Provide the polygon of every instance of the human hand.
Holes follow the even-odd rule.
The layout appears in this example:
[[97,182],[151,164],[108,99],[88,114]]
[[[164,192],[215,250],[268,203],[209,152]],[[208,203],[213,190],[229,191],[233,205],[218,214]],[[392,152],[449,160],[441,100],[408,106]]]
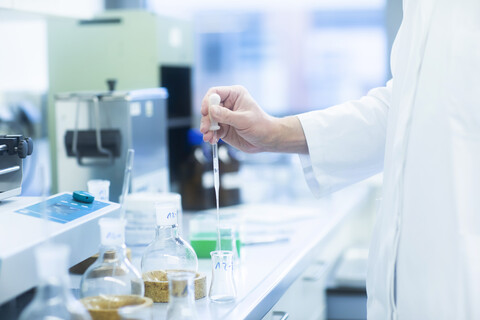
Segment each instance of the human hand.
[[[230,86],[226,87],[214,87],[209,89],[202,101],[201,114],[202,114],[200,130],[203,134],[203,138],[205,142],[215,143],[214,132],[209,130],[211,122],[210,117],[219,123],[220,128],[217,132],[217,139],[221,139],[240,150],[248,153],[252,153],[266,151],[273,151],[275,144],[275,132],[277,119],[269,115],[262,110],[244,87],[240,86]],[[215,93],[221,97],[220,106],[209,106],[209,96]]]

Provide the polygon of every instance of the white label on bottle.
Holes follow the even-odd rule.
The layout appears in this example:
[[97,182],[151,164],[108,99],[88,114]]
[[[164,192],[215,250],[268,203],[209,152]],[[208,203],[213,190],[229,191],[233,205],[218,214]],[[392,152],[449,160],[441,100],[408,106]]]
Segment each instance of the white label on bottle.
[[241,185],[241,181],[238,172],[231,172],[229,173],[225,173],[221,175],[221,185],[223,189],[239,189]]
[[202,185],[204,189],[210,189],[214,187],[214,180],[213,171],[208,171],[202,174]]
[[174,207],[157,207],[156,210],[156,217],[157,225],[166,226],[176,225],[177,223],[178,210]]

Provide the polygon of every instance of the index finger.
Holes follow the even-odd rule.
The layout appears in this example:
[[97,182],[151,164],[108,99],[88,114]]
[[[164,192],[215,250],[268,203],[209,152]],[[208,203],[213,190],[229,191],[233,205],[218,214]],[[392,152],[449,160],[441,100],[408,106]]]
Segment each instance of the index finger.
[[220,86],[216,87],[213,87],[209,89],[202,100],[201,113],[204,117],[208,115],[209,101],[209,96],[214,93],[218,94],[220,96],[221,100],[220,104],[225,107],[232,109],[234,105],[234,103],[225,103],[226,101],[230,101],[235,94],[235,87],[233,86]]

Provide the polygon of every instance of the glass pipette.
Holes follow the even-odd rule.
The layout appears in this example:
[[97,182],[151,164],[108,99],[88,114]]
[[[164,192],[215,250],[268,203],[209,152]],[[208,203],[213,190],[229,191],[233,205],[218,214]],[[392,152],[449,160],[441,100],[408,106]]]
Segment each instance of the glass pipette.
[[[219,206],[219,169],[218,152],[218,148],[217,131],[221,128],[215,120],[214,122],[210,116],[211,125],[209,131],[213,131],[214,137],[214,144],[212,144],[213,171],[214,177],[214,184],[216,199],[217,226],[217,246],[216,250],[221,250],[221,243],[219,225],[220,225]],[[213,94],[209,96],[209,105],[220,106],[221,97],[217,94]]]

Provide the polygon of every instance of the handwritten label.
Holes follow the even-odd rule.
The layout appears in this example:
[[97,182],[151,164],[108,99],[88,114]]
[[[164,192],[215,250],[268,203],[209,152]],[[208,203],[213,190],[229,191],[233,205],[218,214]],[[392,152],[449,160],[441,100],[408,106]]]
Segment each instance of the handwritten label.
[[158,225],[163,226],[169,226],[177,224],[178,210],[174,207],[157,207],[156,215],[157,223]]
[[228,264],[224,262],[217,262],[215,266],[215,270],[222,270],[224,271],[233,270],[233,264]]
[[121,233],[109,232],[108,232],[106,236],[107,239],[115,240],[120,239],[122,238],[122,234]]

